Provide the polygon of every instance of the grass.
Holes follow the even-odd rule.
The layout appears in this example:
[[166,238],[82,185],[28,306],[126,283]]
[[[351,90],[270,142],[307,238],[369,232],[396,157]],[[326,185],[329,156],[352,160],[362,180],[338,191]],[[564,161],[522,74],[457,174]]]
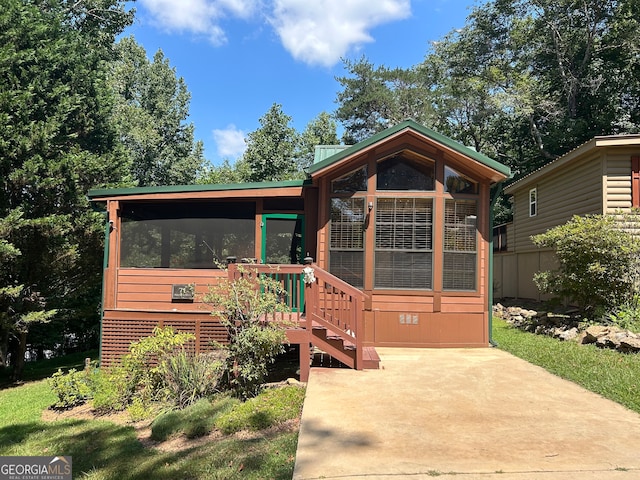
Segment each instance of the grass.
[[[66,371],[72,368],[80,370],[84,368],[85,358],[91,358],[91,360],[97,360],[98,356],[98,350],[93,350],[86,352],[75,353],[60,357],[56,357],[49,360],[40,360],[33,362],[26,362],[22,377],[22,381],[32,381],[44,379],[49,377],[59,369]],[[11,372],[9,368],[0,368],[0,388],[5,388],[11,384],[10,377]]]
[[493,337],[500,348],[516,356],[541,367],[561,377],[574,382],[587,389],[619,403],[640,414],[640,355],[619,353],[613,350],[601,349],[593,345],[581,345],[574,342],[563,342],[550,337],[530,333],[515,329],[499,318],[493,320]]
[[[138,439],[133,426],[116,424],[106,420],[88,420],[70,419],[47,422],[41,420],[42,412],[56,400],[44,379],[0,390],[0,456],[19,455],[72,455],[74,477],[94,480],[121,479],[149,479],[167,480],[179,478],[200,479],[288,479],[292,477],[298,433],[289,431],[282,432],[274,431],[259,432],[255,435],[225,436],[214,441],[200,443],[185,450],[173,452],[163,452],[157,449],[144,447]],[[282,402],[293,402],[285,409],[298,415],[301,411],[304,389],[294,386],[283,388],[285,392],[272,397],[277,389],[265,391],[267,402],[259,396],[248,410],[238,409],[240,402],[226,397],[221,397],[212,402],[204,400],[183,411],[165,415],[157,419],[154,425],[160,439],[168,439],[178,435],[196,437],[208,433],[216,420],[233,411],[240,425],[251,426],[257,417],[270,419],[264,426],[270,426],[282,421],[284,417],[270,413],[273,407],[266,407],[272,400],[276,405],[276,412],[284,409]],[[57,362],[49,371],[54,372],[60,366]],[[295,393],[286,393],[290,389],[296,389]],[[38,370],[45,372],[44,364]],[[165,433],[160,433],[161,425]]]

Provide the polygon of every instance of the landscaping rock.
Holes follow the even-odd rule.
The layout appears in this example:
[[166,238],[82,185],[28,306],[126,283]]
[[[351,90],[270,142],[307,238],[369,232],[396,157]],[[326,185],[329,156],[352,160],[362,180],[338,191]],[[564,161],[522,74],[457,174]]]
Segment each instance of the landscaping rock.
[[564,341],[569,341],[573,340],[577,338],[579,334],[578,329],[575,327],[572,328],[568,330],[565,330],[558,334],[558,338]]
[[598,338],[606,336],[609,332],[611,328],[600,325],[593,325],[588,327],[585,331],[585,335],[582,341],[583,344],[589,344],[597,342]]
[[514,327],[526,331],[543,335],[548,335],[563,341],[575,341],[581,344],[595,344],[601,348],[613,349],[626,353],[640,353],[640,335],[611,325],[592,325],[583,330],[581,326],[583,318],[578,309],[570,309],[560,313],[550,311],[536,310],[512,306],[506,307],[500,303],[493,306],[493,313],[501,318]]
[[620,345],[618,346],[618,350],[625,353],[636,353],[640,352],[640,339],[629,336],[624,339],[620,341]]

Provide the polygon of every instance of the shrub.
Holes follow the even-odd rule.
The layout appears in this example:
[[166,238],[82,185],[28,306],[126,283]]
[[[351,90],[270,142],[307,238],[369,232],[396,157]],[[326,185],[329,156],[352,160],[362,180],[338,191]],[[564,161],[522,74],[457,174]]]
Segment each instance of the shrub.
[[264,321],[265,315],[277,312],[286,312],[288,307],[282,300],[286,294],[278,281],[264,274],[256,274],[249,265],[238,265],[240,278],[230,281],[223,281],[212,287],[203,300],[213,306],[212,315],[218,317],[229,333],[229,343],[226,347],[228,354],[226,365],[226,378],[231,389],[241,398],[245,399],[258,395],[268,373],[268,365],[274,362],[277,356],[284,352],[284,343],[286,342],[285,325],[281,323]]
[[168,400],[178,407],[183,408],[202,398],[210,396],[218,391],[220,382],[224,372],[226,355],[224,349],[213,353],[196,355],[182,351],[166,356],[165,366],[166,370],[164,380]]
[[640,333],[640,295],[634,295],[633,299],[629,302],[618,306],[609,314],[608,318],[610,322],[623,329],[629,330],[633,332]]
[[98,411],[104,413],[112,411],[123,411],[131,402],[135,393],[135,383],[124,367],[117,366],[108,370],[100,370],[96,376],[93,386],[93,408]]
[[57,397],[57,400],[52,407],[59,409],[67,409],[85,403],[88,399],[92,397],[92,376],[91,371],[71,369],[66,374],[60,369],[48,379],[48,384]]
[[186,333],[175,332],[172,327],[155,327],[152,335],[141,339],[130,346],[130,353],[123,358],[122,365],[130,377],[131,382],[136,390],[136,395],[148,401],[161,399],[166,396],[166,386],[167,364],[171,355],[181,352],[189,341],[195,340],[195,335]]
[[638,271],[638,256],[640,252],[638,239],[620,228],[620,217],[595,215],[583,217],[575,216],[566,224],[552,228],[545,233],[532,237],[533,242],[540,247],[549,247],[554,249],[560,267],[553,271],[538,272],[534,277],[534,281],[543,293],[549,293],[570,301],[587,310],[598,310],[609,311],[632,300],[637,291],[640,278]]
[[[130,353],[124,356],[120,364],[105,370],[101,370],[96,379],[93,403],[95,409],[101,411],[121,411],[125,409],[135,401],[139,405],[148,406],[152,401],[159,400],[163,401],[172,396],[167,381],[168,364],[173,355],[184,353],[184,345],[195,337],[191,334],[177,333],[170,327],[161,328],[156,326],[152,336],[144,338],[130,345]],[[174,398],[181,395],[174,392]]]

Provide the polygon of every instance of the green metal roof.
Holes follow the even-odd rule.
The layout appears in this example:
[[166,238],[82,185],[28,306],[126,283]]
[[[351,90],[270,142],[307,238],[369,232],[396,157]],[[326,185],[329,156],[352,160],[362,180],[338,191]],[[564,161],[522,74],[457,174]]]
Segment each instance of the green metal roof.
[[410,129],[428,138],[476,161],[508,177],[512,175],[509,167],[487,156],[461,144],[418,123],[412,120],[406,120],[394,126],[389,128],[335,154],[311,166],[309,170],[311,174],[335,163],[389,137],[406,129]]
[[350,145],[316,145],[314,152],[314,164],[318,163],[335,154],[340,152],[345,149],[350,147]]
[[124,196],[133,195],[150,194],[200,192],[215,191],[224,191],[275,188],[300,187],[311,183],[309,180],[288,180],[290,181],[266,182],[258,182],[235,184],[216,184],[157,186],[107,189],[93,189],[88,192],[88,196],[90,200],[98,200],[105,197]]

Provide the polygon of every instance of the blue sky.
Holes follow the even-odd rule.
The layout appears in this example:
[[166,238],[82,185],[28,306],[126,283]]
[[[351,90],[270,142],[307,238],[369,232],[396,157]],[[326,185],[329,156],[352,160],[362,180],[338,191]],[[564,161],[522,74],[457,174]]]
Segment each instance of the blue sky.
[[179,76],[183,77],[191,93],[190,118],[196,128],[196,138],[204,142],[206,159],[218,165],[226,158],[233,162],[243,153],[245,136],[259,127],[259,120],[274,103],[282,104],[283,112],[292,117],[292,124],[299,132],[322,111],[332,112],[336,109],[335,98],[341,88],[335,77],[344,75],[341,58],[358,59],[363,55],[376,66],[409,67],[422,61],[431,42],[464,25],[475,0],[138,0],[134,5],[137,11],[135,24],[123,33],[135,37],[151,58],[158,49],[162,50]]

